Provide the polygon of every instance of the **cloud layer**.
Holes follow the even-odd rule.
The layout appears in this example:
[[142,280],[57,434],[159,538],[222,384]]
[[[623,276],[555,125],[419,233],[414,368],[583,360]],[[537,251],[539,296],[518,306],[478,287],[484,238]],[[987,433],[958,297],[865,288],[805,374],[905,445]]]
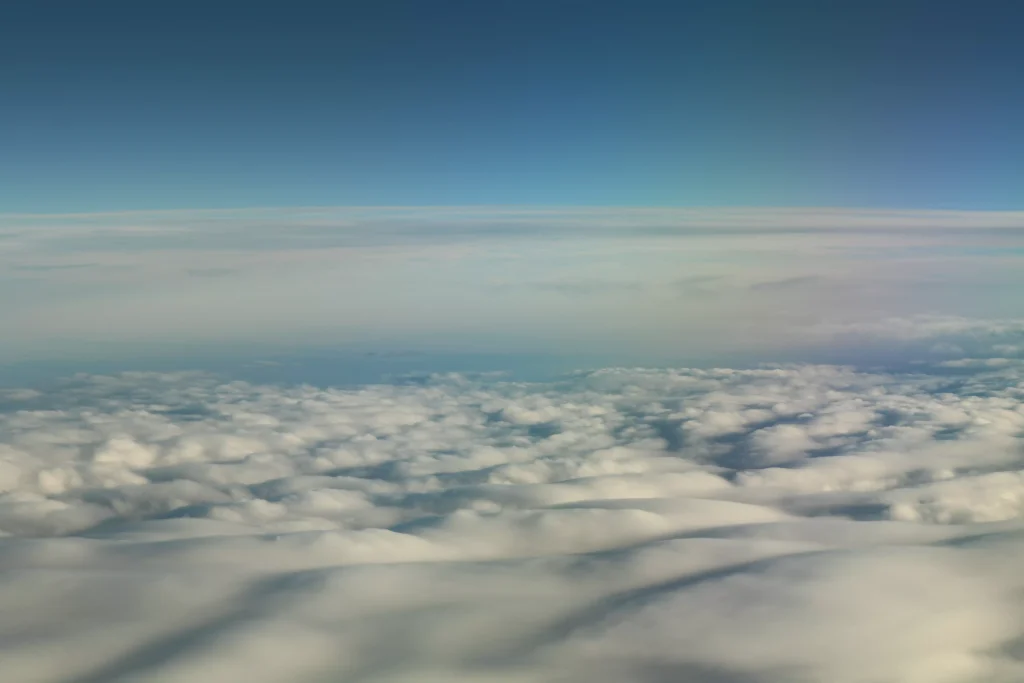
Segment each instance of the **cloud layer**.
[[889,211],[828,209],[536,208],[485,207],[303,207],[247,210],[146,212],[65,216],[0,215],[0,310],[6,329],[0,341],[0,363],[74,357],[166,354],[168,345],[254,349],[371,348],[602,355],[609,364],[704,361],[723,351],[733,355],[713,360],[722,364],[744,354],[760,360],[809,343],[809,328],[822,323],[846,325],[920,314],[1006,318],[1024,318],[1024,298],[1006,295],[1024,288],[1023,214],[1018,212]]
[[80,376],[46,389],[4,390],[0,420],[0,678],[29,683],[98,683],[102,681],[496,681],[940,683],[1020,680],[1024,538],[1024,368],[1006,355],[1005,362],[948,367],[940,356],[910,375],[815,364],[748,369],[609,369],[576,374],[551,383],[518,383],[487,376],[439,375],[349,389],[256,385],[195,373]]
[[[417,208],[299,209],[0,217],[0,362],[116,356],[120,365],[183,348],[215,358],[218,343],[240,358],[274,358],[281,376],[311,348],[341,349],[352,358],[409,358],[424,366],[439,351],[604,358],[601,364],[694,362],[704,369],[605,368],[532,384],[490,375],[432,374],[345,388],[240,381],[199,373],[84,374],[46,387],[0,389],[0,679],[29,683],[554,681],[560,683],[1014,683],[1024,677],[1021,561],[1024,549],[1024,312],[1023,214],[824,210]],[[801,362],[752,367],[765,358]]]

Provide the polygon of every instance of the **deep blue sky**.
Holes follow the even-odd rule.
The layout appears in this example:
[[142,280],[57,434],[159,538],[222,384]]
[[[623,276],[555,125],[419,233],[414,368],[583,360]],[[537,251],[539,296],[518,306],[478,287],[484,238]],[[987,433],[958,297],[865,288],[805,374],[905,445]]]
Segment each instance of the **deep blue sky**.
[[83,1],[13,0],[0,4],[0,212],[48,212],[318,204],[453,204],[814,205],[1010,209],[1024,204],[1024,3],[1017,0],[811,0],[593,1],[541,0],[377,0],[322,2]]

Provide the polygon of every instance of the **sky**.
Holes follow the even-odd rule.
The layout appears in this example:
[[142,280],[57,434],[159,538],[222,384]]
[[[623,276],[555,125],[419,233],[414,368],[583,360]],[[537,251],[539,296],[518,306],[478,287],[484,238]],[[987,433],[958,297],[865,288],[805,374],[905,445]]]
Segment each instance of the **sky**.
[[373,2],[146,2],[37,0],[2,3],[0,23],[0,214],[320,205],[534,205],[831,206],[994,210],[1018,208],[1024,172],[1024,87],[1019,76],[1024,50],[1018,35],[1024,9],[1018,1],[874,0],[851,2],[812,0],[569,1],[382,0]]

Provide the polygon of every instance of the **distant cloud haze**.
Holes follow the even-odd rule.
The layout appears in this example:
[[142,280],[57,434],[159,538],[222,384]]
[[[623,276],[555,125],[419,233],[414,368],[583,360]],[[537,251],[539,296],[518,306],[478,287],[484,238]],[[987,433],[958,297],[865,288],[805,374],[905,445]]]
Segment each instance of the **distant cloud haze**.
[[1024,317],[1022,299],[990,294],[1024,286],[1024,255],[1019,248],[1024,212],[892,211],[828,209],[429,207],[297,208],[0,216],[0,278],[23,278],[0,297],[8,331],[0,345],[0,361],[74,355],[76,339],[99,351],[127,342],[141,353],[162,343],[189,344],[358,346],[371,340],[397,348],[421,347],[558,354],[571,350],[624,358],[626,352],[661,359],[701,356],[722,350],[755,355],[808,342],[807,327],[928,314],[1004,318]]

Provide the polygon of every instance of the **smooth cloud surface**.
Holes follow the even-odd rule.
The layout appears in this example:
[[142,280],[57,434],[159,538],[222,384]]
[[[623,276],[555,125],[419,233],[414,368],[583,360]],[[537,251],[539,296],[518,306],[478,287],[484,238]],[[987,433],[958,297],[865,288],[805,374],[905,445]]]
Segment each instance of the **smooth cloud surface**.
[[602,369],[540,384],[450,374],[350,389],[257,385],[194,374],[80,376],[50,389],[4,391],[0,453],[0,679],[29,683],[417,681],[783,683],[955,683],[1021,680],[1024,539],[1024,364],[1011,326],[962,320],[954,332],[977,343],[973,357],[951,357],[952,342],[920,321],[878,324],[860,335],[912,337],[938,348],[911,374],[806,364],[750,369]]
[[782,351],[801,349],[815,338],[808,330],[823,323],[846,325],[920,314],[1024,319],[1024,261],[1022,212],[886,211],[826,209],[520,208],[496,207],[314,208],[149,212],[68,216],[0,215],[0,311],[6,329],[0,341],[0,362],[177,353],[180,348],[270,349],[345,348],[600,355],[610,364],[694,361],[718,356],[780,359]]

